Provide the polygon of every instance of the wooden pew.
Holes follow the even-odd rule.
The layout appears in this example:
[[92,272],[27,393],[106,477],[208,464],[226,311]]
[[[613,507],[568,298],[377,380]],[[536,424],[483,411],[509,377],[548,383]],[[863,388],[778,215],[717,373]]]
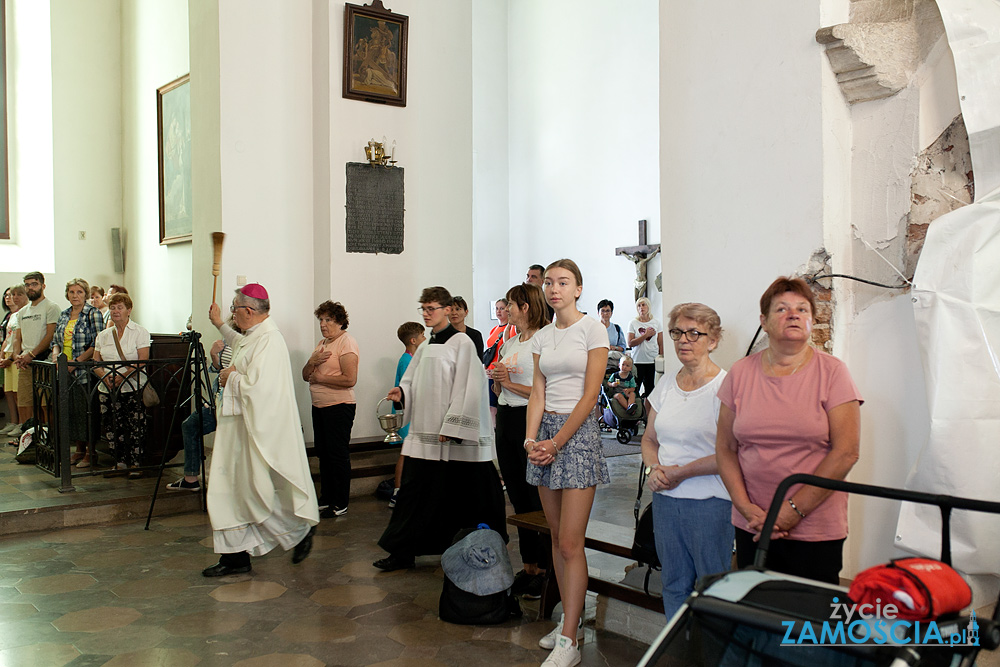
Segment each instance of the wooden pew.
[[[588,523],[585,541],[585,548],[625,558],[632,559],[631,548],[633,537],[633,529],[593,520]],[[640,589],[590,576],[588,580],[588,590],[647,609],[658,612],[663,612],[662,598],[648,595]],[[508,516],[507,523],[515,527],[535,531],[543,535],[551,536],[551,531],[543,512],[538,511]],[[553,609],[560,600],[558,589],[553,568],[549,568],[546,575],[546,582],[540,602],[539,617],[545,619],[551,618]]]

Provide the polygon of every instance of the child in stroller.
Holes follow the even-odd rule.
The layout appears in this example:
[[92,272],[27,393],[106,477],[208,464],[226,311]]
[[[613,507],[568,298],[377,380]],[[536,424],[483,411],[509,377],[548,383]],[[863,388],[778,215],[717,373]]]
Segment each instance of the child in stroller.
[[619,429],[616,438],[621,444],[627,444],[638,432],[638,424],[644,417],[644,408],[636,394],[636,381],[633,372],[633,359],[627,355],[620,358],[618,370],[609,368],[610,373],[601,388],[601,404],[604,424],[607,430]]

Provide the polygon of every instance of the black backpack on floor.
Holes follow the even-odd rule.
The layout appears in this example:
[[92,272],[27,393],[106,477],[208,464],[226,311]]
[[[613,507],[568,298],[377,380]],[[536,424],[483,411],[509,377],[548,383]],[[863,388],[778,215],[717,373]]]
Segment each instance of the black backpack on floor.
[[512,596],[508,590],[484,596],[479,596],[459,589],[446,575],[439,604],[439,616],[441,620],[449,623],[465,625],[487,625],[503,623],[512,618],[520,618],[523,613],[516,598]]
[[[509,589],[482,596],[462,590],[445,573],[442,592],[439,603],[439,618],[445,622],[463,625],[483,625],[500,624],[512,618],[520,618],[523,614],[518,601],[511,593]],[[452,544],[459,542],[476,528],[459,530],[454,538]]]

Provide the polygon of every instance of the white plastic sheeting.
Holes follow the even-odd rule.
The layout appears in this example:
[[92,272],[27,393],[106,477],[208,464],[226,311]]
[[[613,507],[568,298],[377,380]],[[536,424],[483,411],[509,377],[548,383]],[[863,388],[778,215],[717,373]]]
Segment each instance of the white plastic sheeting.
[[[1000,2],[996,0],[937,0],[955,60],[960,102],[969,135],[976,187],[976,203],[944,215],[930,224],[914,279],[914,311],[926,380],[931,421],[929,438],[906,485],[909,489],[988,500],[1000,500]],[[958,511],[951,517],[953,565],[968,574],[1000,574],[1000,516]],[[936,558],[940,551],[941,516],[937,508],[906,503],[901,508],[896,535],[897,547]]]
[[955,62],[961,109],[970,140],[970,148],[975,176],[977,200],[1000,188],[1000,0],[937,0]]

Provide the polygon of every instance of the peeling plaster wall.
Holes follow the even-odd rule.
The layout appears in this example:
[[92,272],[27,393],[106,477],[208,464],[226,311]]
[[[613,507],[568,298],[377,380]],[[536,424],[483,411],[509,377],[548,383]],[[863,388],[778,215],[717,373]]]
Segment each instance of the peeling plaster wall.
[[[853,240],[851,274],[886,284],[898,284],[900,280],[892,266],[902,269],[905,225],[910,206],[910,176],[917,151],[919,96],[914,88],[908,88],[893,97],[852,106],[853,135],[851,233]],[[859,312],[872,303],[892,297],[892,292],[858,283],[852,287],[855,293],[854,312]]]
[[912,279],[929,224],[942,215],[972,202],[974,198],[974,185],[968,135],[963,118],[959,115],[934,143],[920,154],[911,181],[911,209],[908,215],[905,250],[905,275]]
[[[921,153],[941,135],[959,112],[953,60],[945,38],[936,36],[932,23],[941,21],[934,6],[930,14],[924,3],[856,3],[852,4],[852,20],[858,19],[858,5],[886,10],[912,4],[924,28],[917,53],[927,56],[916,68],[907,87],[892,98],[856,104],[850,108],[852,131],[850,218],[842,223],[842,231],[850,237],[850,251],[834,258],[841,271],[887,284],[898,284],[902,281],[890,264],[907,273],[907,226],[913,216],[913,192],[920,190],[924,197],[938,167],[942,153],[951,140],[922,158],[925,166],[921,171]],[[862,409],[862,456],[849,478],[854,481],[902,488],[908,472],[928,435],[929,419],[923,376],[909,293],[844,281],[836,289],[837,305],[852,304],[838,312],[838,354],[848,365],[866,401]],[[904,554],[894,547],[895,524],[900,503],[857,497],[850,500],[850,535],[846,544],[844,576],[854,576],[859,570]],[[921,221],[934,216],[929,208]],[[830,228],[828,237],[839,232]]]

